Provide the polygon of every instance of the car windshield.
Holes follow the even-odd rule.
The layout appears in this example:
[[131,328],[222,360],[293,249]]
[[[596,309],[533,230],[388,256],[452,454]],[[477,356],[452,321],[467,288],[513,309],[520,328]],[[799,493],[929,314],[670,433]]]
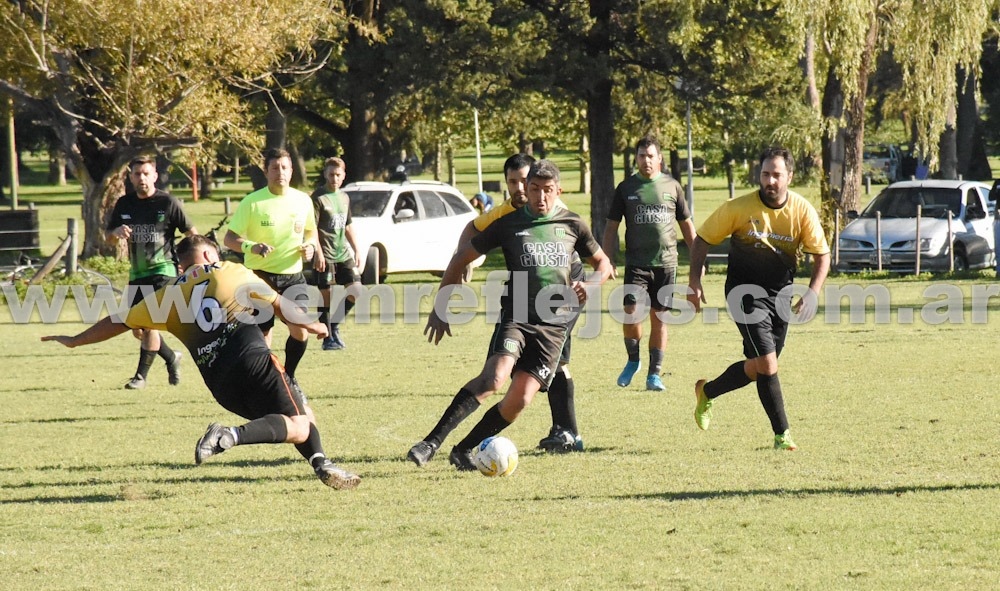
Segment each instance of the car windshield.
[[391,191],[364,191],[357,190],[353,191],[347,191],[350,201],[350,209],[352,217],[377,217],[381,215],[385,209],[389,201],[391,195]]
[[889,148],[885,146],[865,146],[863,158],[867,160],[870,159],[888,159],[891,155]]
[[917,206],[922,205],[922,216],[931,217],[946,218],[949,210],[957,219],[961,210],[961,192],[957,189],[917,187],[908,187],[904,188],[888,188],[878,195],[862,212],[861,217],[866,218],[876,218],[876,212],[880,212],[883,218],[915,218],[917,214]]

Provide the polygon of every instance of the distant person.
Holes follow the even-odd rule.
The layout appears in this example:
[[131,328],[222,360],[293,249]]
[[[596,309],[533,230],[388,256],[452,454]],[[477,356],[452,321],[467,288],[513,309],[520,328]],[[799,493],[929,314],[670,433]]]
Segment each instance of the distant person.
[[[337,466],[325,455],[313,414],[303,393],[287,375],[265,342],[262,333],[254,323],[253,309],[249,302],[266,302],[268,308],[290,325],[319,336],[327,335],[326,325],[287,319],[284,313],[296,305],[276,293],[242,265],[220,261],[216,244],[204,236],[195,235],[182,240],[176,249],[183,274],[159,290],[153,299],[138,302],[123,318],[108,316],[76,336],[56,335],[42,337],[41,341],[56,341],[70,348],[102,342],[132,329],[168,330],[187,347],[213,396],[222,407],[250,421],[240,426],[228,427],[213,422],[195,446],[195,463],[200,464],[206,459],[238,445],[291,443],[310,464],[318,478],[326,485],[336,489],[354,489],[360,482],[361,478]],[[151,311],[151,302],[162,303],[169,289],[179,290],[187,310],[197,309],[195,317],[185,320],[176,308],[163,320]]]
[[[731,238],[725,291],[727,302],[734,290],[741,290],[742,297],[729,308],[742,337],[745,360],[734,363],[713,381],[698,380],[695,385],[696,405],[694,413],[696,424],[702,430],[708,430],[715,398],[753,383],[774,431],[774,448],[780,450],[797,450],[791,437],[778,374],[778,358],[783,348],[788,328],[789,311],[801,321],[809,321],[816,313],[819,294],[830,268],[830,250],[818,215],[814,207],[802,196],[788,189],[794,170],[794,162],[789,150],[772,146],[761,155],[760,190],[723,203],[699,228],[692,248],[688,299],[697,312],[706,301],[701,282],[708,247]],[[813,258],[811,278],[805,295],[788,310],[778,310],[783,300],[777,294],[792,285],[797,265],[797,255],[800,248]]]
[[[450,463],[461,471],[476,470],[471,457],[473,448],[486,438],[502,431],[511,424],[530,403],[537,392],[547,390],[556,372],[570,320],[575,319],[587,297],[586,284],[601,285],[611,274],[611,265],[585,223],[576,214],[555,205],[561,191],[558,167],[546,160],[532,164],[527,179],[527,205],[499,219],[459,248],[449,263],[424,332],[435,345],[451,330],[447,320],[438,316],[436,309],[448,298],[448,286],[461,284],[463,268],[482,254],[501,247],[510,275],[509,293],[527,295],[527,302],[515,302],[513,297],[503,298],[500,327],[492,341],[490,354],[478,376],[461,388],[431,432],[408,451],[407,458],[422,467],[434,456],[448,434],[479,407],[482,400],[497,391],[510,375],[511,383],[502,400],[487,411],[466,437],[453,448],[449,456]],[[591,282],[571,281],[571,252],[577,252],[598,271]],[[559,286],[562,299],[555,295],[548,302],[555,310],[542,308],[541,291],[551,292]]]
[[403,183],[408,181],[408,177],[405,165],[401,164],[396,167],[394,171],[389,178],[389,182],[398,183]]
[[485,192],[478,192],[470,201],[471,205],[481,213],[486,213],[493,209],[494,205],[493,199]]
[[[695,228],[681,185],[668,174],[662,172],[662,156],[658,140],[653,135],[646,135],[636,143],[637,172],[618,185],[612,200],[603,237],[603,250],[613,253],[618,244],[619,224],[625,219],[625,282],[650,300],[650,333],[648,349],[649,363],[646,380],[646,390],[663,391],[665,387],[660,376],[668,339],[667,325],[659,314],[666,314],[671,304],[670,293],[675,283],[678,257],[675,223],[679,226],[687,244],[694,242]],[[623,323],[624,343],[628,361],[617,379],[618,387],[627,387],[641,366],[640,349],[642,321]],[[624,297],[624,312],[629,315],[635,314],[637,295],[632,291]]]
[[[168,193],[156,188],[157,175],[155,159],[147,156],[134,159],[130,164],[130,178],[133,190],[118,199],[109,218],[105,240],[110,244],[127,241],[130,266],[128,292],[132,306],[144,298],[143,285],[151,292],[161,288],[177,275],[176,257],[173,249],[177,232],[189,236],[196,234],[197,230],[186,215],[179,200]],[[139,362],[135,374],[125,385],[125,389],[141,389],[146,386],[148,373],[158,354],[167,365],[169,385],[177,385],[180,381],[180,352],[176,352],[164,342],[157,330],[137,330],[137,336],[141,341]]]
[[[307,283],[317,286],[323,298],[323,306],[320,310],[320,321],[328,325],[330,335],[323,340],[322,350],[340,350],[346,348],[339,331],[339,324],[355,305],[356,293],[360,293],[361,285],[357,272],[360,265],[358,250],[353,231],[349,197],[341,188],[346,175],[346,166],[342,158],[332,157],[325,161],[323,171],[325,184],[314,191],[311,197],[314,209],[320,247],[313,258],[312,272],[307,274]],[[348,288],[347,296],[336,312],[331,313],[331,281]]]
[[[316,249],[316,223],[312,202],[309,195],[290,186],[292,169],[290,153],[282,149],[270,149],[264,153],[264,167],[268,185],[244,197],[230,220],[224,243],[229,249],[245,253],[245,264],[281,295],[291,289],[304,292],[306,282],[303,272],[303,259],[311,261]],[[309,335],[300,327],[291,324],[285,346],[285,368],[289,376],[294,377],[298,365],[305,353]],[[274,323],[273,317],[260,326],[269,347]]]

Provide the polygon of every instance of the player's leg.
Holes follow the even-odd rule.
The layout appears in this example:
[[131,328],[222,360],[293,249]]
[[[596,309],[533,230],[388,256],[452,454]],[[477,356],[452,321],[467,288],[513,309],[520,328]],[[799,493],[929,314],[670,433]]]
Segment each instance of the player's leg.
[[[284,364],[285,372],[294,380],[295,372],[307,349],[309,338],[309,332],[298,326],[288,324],[289,334],[285,344],[285,360]],[[278,276],[276,280],[277,291],[287,298],[299,302],[308,302],[308,288],[303,273],[298,273]],[[308,311],[303,303],[300,311],[304,313]]]
[[334,465],[326,456],[313,416],[303,392],[287,375],[274,355],[259,354],[242,358],[239,367],[210,387],[217,401],[226,409],[251,420],[243,425],[228,427],[213,422],[196,446],[196,463],[200,464],[205,459],[239,445],[292,443],[310,464],[319,479],[332,488],[353,488],[360,482],[360,478]]
[[[140,353],[137,368],[132,378],[125,384],[124,388],[133,390],[145,388],[149,371],[156,358],[159,345],[159,335],[150,335],[151,331],[141,329],[133,331],[133,335],[140,340]],[[143,300],[145,294],[154,292],[156,288],[151,282],[145,279],[137,279],[130,282],[127,288],[126,295],[130,301],[130,306],[134,306]]]
[[575,383],[569,368],[569,364],[571,357],[572,338],[570,334],[576,321],[575,319],[567,328],[567,337],[562,349],[558,368],[548,388],[548,396],[552,421],[552,425],[548,435],[540,441],[538,447],[550,452],[582,451],[584,447],[582,438],[579,433],[575,410]]
[[419,466],[425,465],[435,454],[447,436],[463,421],[477,410],[483,401],[503,386],[514,367],[515,358],[509,354],[497,352],[490,355],[479,375],[461,388],[450,403],[433,429],[420,441],[415,444],[407,454],[407,458]]
[[641,367],[640,354],[640,344],[642,336],[642,326],[643,318],[636,317],[637,301],[640,293],[645,292],[646,279],[641,270],[633,267],[626,267],[624,282],[626,293],[624,299],[623,310],[626,316],[626,320],[623,324],[624,345],[627,353],[627,363],[615,382],[620,387],[627,387]]
[[665,321],[669,313],[671,302],[671,292],[675,279],[675,268],[667,269],[654,269],[652,278],[649,284],[648,293],[651,303],[651,312],[650,317],[651,325],[648,349],[649,353],[649,367],[647,372],[646,389],[652,391],[662,391],[666,389],[661,377],[663,361],[668,342],[668,327]]
[[769,338],[762,349],[763,354],[752,360],[755,372],[758,396],[771,424],[774,435],[774,449],[795,451],[798,447],[791,439],[780,380],[778,376],[778,357],[783,347],[789,324],[777,314],[771,300],[767,320],[762,324]]
[[470,471],[476,469],[472,461],[472,452],[479,443],[488,437],[496,435],[512,424],[530,403],[542,385],[537,377],[525,371],[515,370],[510,387],[502,400],[486,411],[481,419],[472,429],[453,449],[449,457],[450,463],[461,471]]
[[335,344],[337,349],[342,349],[346,347],[338,327],[345,319],[347,315],[354,307],[357,295],[361,292],[361,285],[355,269],[353,259],[348,261],[334,264],[334,279],[336,284],[347,288],[345,297],[338,302],[336,314],[334,314],[331,324],[330,337]]

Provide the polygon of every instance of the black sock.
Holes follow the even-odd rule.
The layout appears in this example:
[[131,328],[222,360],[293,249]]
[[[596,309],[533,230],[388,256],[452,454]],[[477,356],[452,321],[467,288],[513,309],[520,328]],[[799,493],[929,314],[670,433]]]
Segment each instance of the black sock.
[[639,349],[640,339],[625,338],[624,340],[629,362],[640,362]]
[[498,403],[487,410],[481,420],[477,423],[466,437],[455,446],[457,450],[464,451],[469,450],[473,448],[486,438],[497,434],[510,425],[511,423],[504,419],[500,413],[499,408],[500,403]]
[[284,443],[287,438],[287,427],[284,416],[279,414],[268,414],[263,417],[256,419],[236,428],[236,445],[271,443]]
[[317,460],[321,460],[326,457],[322,446],[320,434],[315,424],[310,423],[310,428],[309,435],[306,441],[299,444],[295,444],[296,448],[303,457],[315,468]]
[[704,393],[710,400],[726,393],[743,387],[751,383],[750,378],[746,376],[744,369],[744,361],[739,361],[728,367],[720,376],[704,385]]
[[548,395],[553,427],[557,426],[572,432],[574,436],[578,434],[575,412],[574,401],[575,387],[572,377],[568,376],[563,370],[558,370],[548,390]]
[[649,351],[649,361],[648,375],[658,375],[661,373],[663,358],[664,360],[664,350],[651,348]]
[[319,313],[318,322],[325,325],[329,326],[329,307],[319,307],[318,310]]
[[136,374],[140,376],[144,379],[146,378],[151,367],[157,355],[158,352],[144,349],[140,349],[140,359],[137,367]]
[[166,363],[170,364],[174,362],[175,358],[175,353],[161,337],[160,347],[157,353]]
[[299,341],[289,335],[285,345],[285,369],[287,374],[293,378],[297,366],[303,357],[308,345],[308,340],[303,341]]
[[345,299],[344,308],[344,318],[346,318],[346,315],[352,310],[355,305],[355,301],[349,299]]
[[338,303],[336,310],[331,317],[337,323],[343,322],[347,315],[355,305],[355,302],[346,297]]
[[424,440],[439,448],[444,440],[458,425],[462,421],[474,412],[480,405],[474,394],[463,387],[455,396],[437,424]]
[[774,434],[780,434],[785,432],[788,428],[788,423],[784,408],[783,397],[779,379],[777,374],[773,375],[767,375],[759,374],[756,383],[759,398],[771,423]]

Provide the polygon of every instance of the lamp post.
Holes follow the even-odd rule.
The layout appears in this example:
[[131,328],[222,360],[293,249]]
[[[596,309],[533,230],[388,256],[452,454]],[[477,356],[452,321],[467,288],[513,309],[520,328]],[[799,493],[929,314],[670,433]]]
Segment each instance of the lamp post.
[[475,132],[476,154],[477,171],[478,189],[478,193],[482,193],[483,191],[482,164],[481,155],[478,109],[474,108],[474,122]]
[[694,90],[688,81],[678,76],[674,82],[674,86],[680,96],[684,99],[686,106],[685,121],[686,125],[687,173],[686,195],[685,195],[689,210],[693,213],[694,209],[693,178],[692,132],[691,125],[691,95]]

